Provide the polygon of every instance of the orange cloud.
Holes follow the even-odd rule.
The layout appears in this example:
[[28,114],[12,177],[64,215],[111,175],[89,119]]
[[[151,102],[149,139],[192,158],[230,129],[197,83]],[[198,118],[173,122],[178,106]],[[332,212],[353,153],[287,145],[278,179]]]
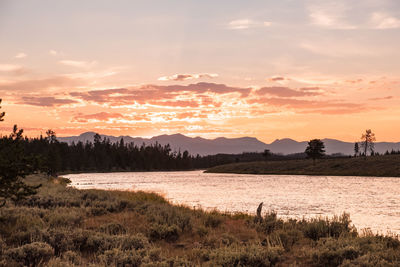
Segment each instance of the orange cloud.
[[[247,97],[252,90],[249,88],[230,87],[223,84],[207,83],[196,83],[198,84],[180,85],[170,85],[166,86],[152,85],[146,85],[129,89],[125,88],[100,90],[95,90],[84,92],[71,92],[70,95],[75,98],[94,103],[101,104],[108,104],[112,106],[119,106],[128,105],[136,103],[143,104],[154,104],[166,106],[166,104],[171,104],[171,106],[180,106],[184,105],[193,107],[198,106],[198,102],[194,100],[189,101],[185,100],[175,99],[186,95],[188,99],[198,97],[198,94],[211,93],[220,95],[232,93],[238,93],[242,97]],[[209,99],[201,99],[205,102],[210,102]]]
[[63,88],[67,87],[76,86],[83,83],[78,79],[72,79],[67,77],[61,76],[57,76],[52,78],[40,79],[35,79],[20,81],[15,81],[10,83],[6,83],[0,84],[0,91],[5,90],[22,92],[20,91],[42,91],[51,88]]
[[18,102],[18,104],[22,104],[36,106],[48,107],[52,107],[66,105],[71,104],[78,103],[77,101],[70,99],[62,99],[51,97],[22,97],[20,102]]
[[89,122],[90,120],[103,121],[107,121],[111,119],[120,119],[125,117],[122,114],[118,113],[111,113],[105,112],[101,112],[99,113],[91,114],[87,114],[85,115],[81,113],[73,117],[72,121],[74,122],[85,123]]
[[267,95],[265,94],[272,95],[282,97],[295,97],[312,96],[321,95],[322,93],[316,90],[320,89],[318,88],[302,88],[299,90],[294,90],[290,88],[286,87],[264,87],[254,92],[259,95]]
[[202,74],[176,74],[169,76],[165,76],[158,78],[158,80],[163,81],[183,81],[192,79],[207,78],[214,78],[218,77],[218,74],[200,73]]

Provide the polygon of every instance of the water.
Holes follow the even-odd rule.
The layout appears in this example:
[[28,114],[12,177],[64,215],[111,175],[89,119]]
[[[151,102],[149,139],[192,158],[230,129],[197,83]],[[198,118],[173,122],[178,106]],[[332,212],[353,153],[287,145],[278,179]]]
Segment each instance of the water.
[[173,203],[184,204],[191,207],[201,207],[205,209],[217,209],[221,211],[255,213],[257,207],[260,202],[264,202],[264,210],[274,210],[282,218],[296,218],[341,215],[344,211],[350,213],[353,222],[357,229],[369,228],[375,232],[385,234],[389,231],[400,234],[400,212],[399,208],[400,200],[400,178],[352,177],[279,175],[254,175],[220,174],[203,173],[202,171],[189,171],[187,172],[161,172],[107,173],[73,174],[64,176],[72,180],[72,186],[81,189],[95,188],[104,189],[142,190],[161,194]]

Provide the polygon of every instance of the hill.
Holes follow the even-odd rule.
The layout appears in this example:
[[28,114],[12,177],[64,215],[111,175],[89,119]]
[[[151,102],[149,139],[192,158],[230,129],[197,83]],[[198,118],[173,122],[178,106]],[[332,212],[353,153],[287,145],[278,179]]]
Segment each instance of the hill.
[[[285,155],[304,152],[307,145],[307,141],[297,141],[288,138],[282,139],[278,139],[271,143],[267,144],[253,137],[229,138],[221,137],[214,139],[207,139],[200,137],[190,137],[180,134],[175,134],[171,135],[161,135],[150,138],[146,138],[126,136],[120,136],[100,135],[111,140],[112,143],[117,142],[123,138],[126,143],[132,142],[138,145],[145,143],[147,145],[158,143],[162,145],[170,144],[172,150],[176,151],[180,150],[182,151],[186,150],[193,155],[197,155],[234,154],[239,154],[245,152],[261,152],[268,148],[273,153]],[[327,154],[333,154],[340,153],[346,155],[353,155],[354,143],[331,139],[321,139],[325,144]],[[58,137],[59,141],[69,143],[81,141],[84,142],[93,142],[94,132],[85,132],[78,136],[62,137]],[[400,142],[375,142],[375,151],[382,154],[387,150],[400,150]]]

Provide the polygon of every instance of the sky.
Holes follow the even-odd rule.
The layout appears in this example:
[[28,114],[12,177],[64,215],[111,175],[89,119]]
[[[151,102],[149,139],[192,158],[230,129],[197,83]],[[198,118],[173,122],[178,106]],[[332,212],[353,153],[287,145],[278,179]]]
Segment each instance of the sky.
[[5,121],[0,122],[0,134],[8,134],[15,123],[24,130],[26,135],[34,137],[52,128],[58,136],[77,135],[88,130],[104,134],[150,137],[156,135],[181,133],[192,137],[199,136],[206,138],[251,136],[267,143],[282,138],[290,138],[300,141],[316,138],[333,138],[351,142],[358,141],[365,129],[372,129],[379,141],[400,141],[400,0],[280,0],[249,1],[229,0],[182,0],[112,1],[90,0],[83,1],[63,0],[0,0],[0,94],[2,110],[6,112]]

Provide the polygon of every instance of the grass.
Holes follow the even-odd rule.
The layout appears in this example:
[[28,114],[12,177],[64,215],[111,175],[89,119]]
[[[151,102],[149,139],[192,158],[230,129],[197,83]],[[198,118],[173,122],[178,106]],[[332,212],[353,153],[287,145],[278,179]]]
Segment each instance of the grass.
[[365,176],[388,177],[400,177],[400,155],[384,155],[380,156],[374,156],[365,158],[361,157],[343,158],[330,158],[317,160],[314,166],[311,159],[276,161],[267,161],[240,163],[228,164],[215,167],[209,169],[205,172],[216,173],[258,174],[271,174],[294,175],[318,175],[341,176]]
[[78,190],[67,186],[67,179],[48,179],[44,176],[37,175],[27,178],[31,184],[43,183],[38,194],[17,205],[10,203],[0,209],[0,266],[356,266],[400,266],[400,242],[396,236],[373,235],[369,230],[359,233],[352,225],[348,214],[330,218],[317,218],[309,220],[282,220],[274,212],[267,213],[260,222],[248,214],[234,214],[211,212],[170,204],[162,197],[156,194],[140,192],[89,190]]

